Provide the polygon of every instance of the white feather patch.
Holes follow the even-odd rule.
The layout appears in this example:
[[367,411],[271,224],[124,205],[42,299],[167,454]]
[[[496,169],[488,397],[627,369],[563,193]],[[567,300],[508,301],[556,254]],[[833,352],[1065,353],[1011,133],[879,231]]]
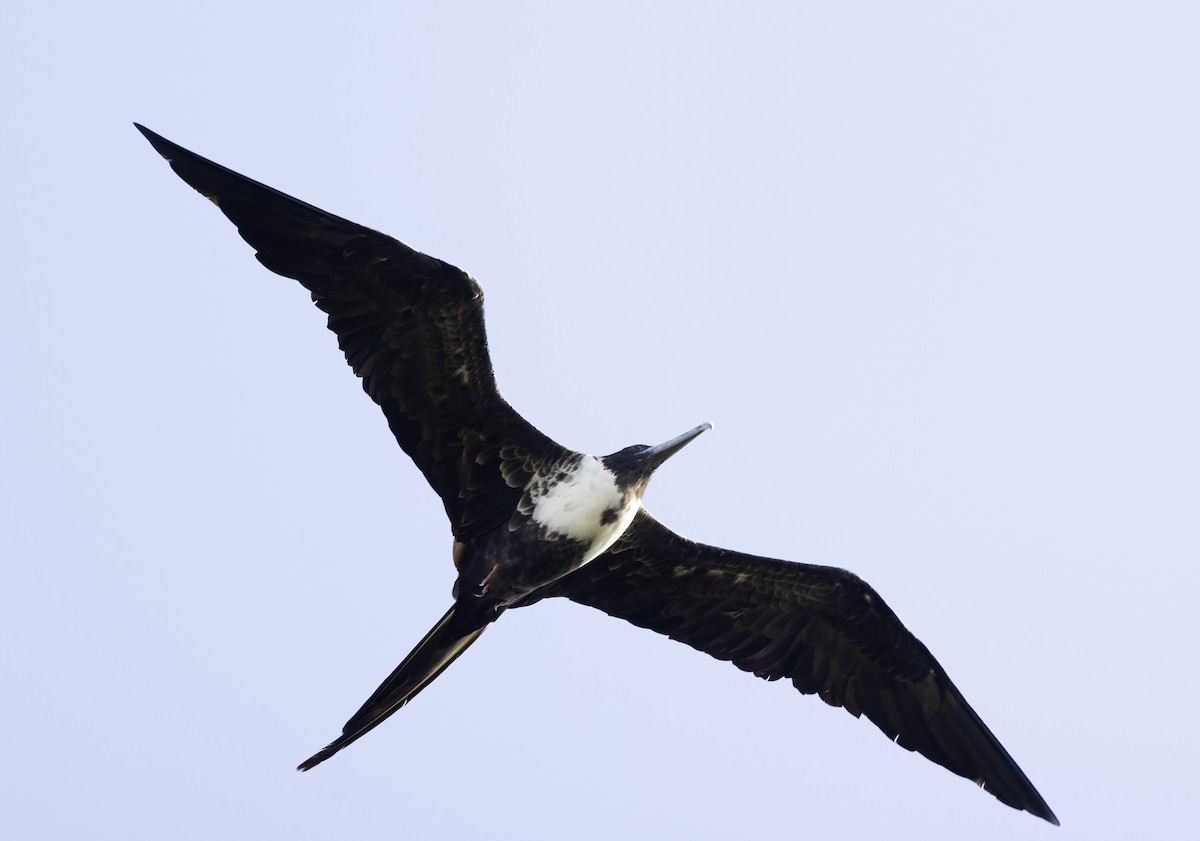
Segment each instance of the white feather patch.
[[[534,521],[552,533],[564,536],[588,546],[583,562],[590,561],[608,549],[630,525],[640,506],[640,501],[620,490],[613,475],[596,456],[585,455],[575,469],[561,480],[544,484],[546,491],[534,495],[531,515]],[[609,522],[603,522],[606,512],[617,512],[616,518],[609,515]]]

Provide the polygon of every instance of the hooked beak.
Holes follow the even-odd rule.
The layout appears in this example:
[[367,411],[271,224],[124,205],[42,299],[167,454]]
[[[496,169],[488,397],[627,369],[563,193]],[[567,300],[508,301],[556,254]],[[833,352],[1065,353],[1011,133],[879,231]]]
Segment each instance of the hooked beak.
[[658,468],[665,461],[701,434],[713,428],[712,423],[706,422],[689,431],[656,446],[651,447],[642,453],[642,458],[644,463],[651,471]]

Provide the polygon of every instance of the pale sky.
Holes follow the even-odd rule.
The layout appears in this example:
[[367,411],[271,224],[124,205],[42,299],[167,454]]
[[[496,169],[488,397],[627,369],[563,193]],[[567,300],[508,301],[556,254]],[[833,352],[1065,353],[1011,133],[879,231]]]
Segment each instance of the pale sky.
[[[0,630],[6,753],[0,776],[6,838],[523,838],[1177,838],[1194,829],[1196,730],[1185,717],[1200,685],[1196,663],[1200,490],[1200,203],[1200,12],[1190,3],[604,3],[583,14],[562,4],[208,3],[181,9],[159,3],[30,4],[8,11],[0,58],[6,106],[4,385],[8,398],[0,480],[7,544]],[[1008,808],[840,710],[584,607],[563,602],[510,613],[418,699],[360,742],[307,775],[293,767],[323,745],[451,603],[450,534],[439,502],[394,442],[300,286],[263,270],[223,216],[182,183],[131,126],[134,120],[207,157],[462,267],[484,285],[492,354],[503,393],[530,421],[567,446],[598,453],[667,438],[706,420],[717,427],[668,463],[650,486],[646,507],[681,534],[748,552],[849,568],[868,580],[934,654],[1064,822],[1060,829]]]

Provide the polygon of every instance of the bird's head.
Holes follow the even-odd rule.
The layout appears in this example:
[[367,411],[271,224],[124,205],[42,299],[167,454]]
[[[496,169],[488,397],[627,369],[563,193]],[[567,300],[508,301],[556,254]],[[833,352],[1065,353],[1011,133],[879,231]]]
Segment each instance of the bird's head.
[[603,458],[603,465],[613,473],[621,486],[632,489],[639,499],[644,493],[650,477],[660,465],[702,433],[713,428],[711,423],[706,422],[689,431],[656,446],[652,446],[640,444],[627,447]]

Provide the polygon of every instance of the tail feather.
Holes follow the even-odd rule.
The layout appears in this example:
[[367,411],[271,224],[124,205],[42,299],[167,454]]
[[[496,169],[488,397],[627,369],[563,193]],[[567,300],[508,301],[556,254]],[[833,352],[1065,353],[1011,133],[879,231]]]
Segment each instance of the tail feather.
[[456,605],[447,612],[344,726],[342,735],[298,766],[298,771],[307,771],[324,761],[377,726],[384,720],[407,703],[438,676],[479,637],[496,614],[481,622],[461,615]]

